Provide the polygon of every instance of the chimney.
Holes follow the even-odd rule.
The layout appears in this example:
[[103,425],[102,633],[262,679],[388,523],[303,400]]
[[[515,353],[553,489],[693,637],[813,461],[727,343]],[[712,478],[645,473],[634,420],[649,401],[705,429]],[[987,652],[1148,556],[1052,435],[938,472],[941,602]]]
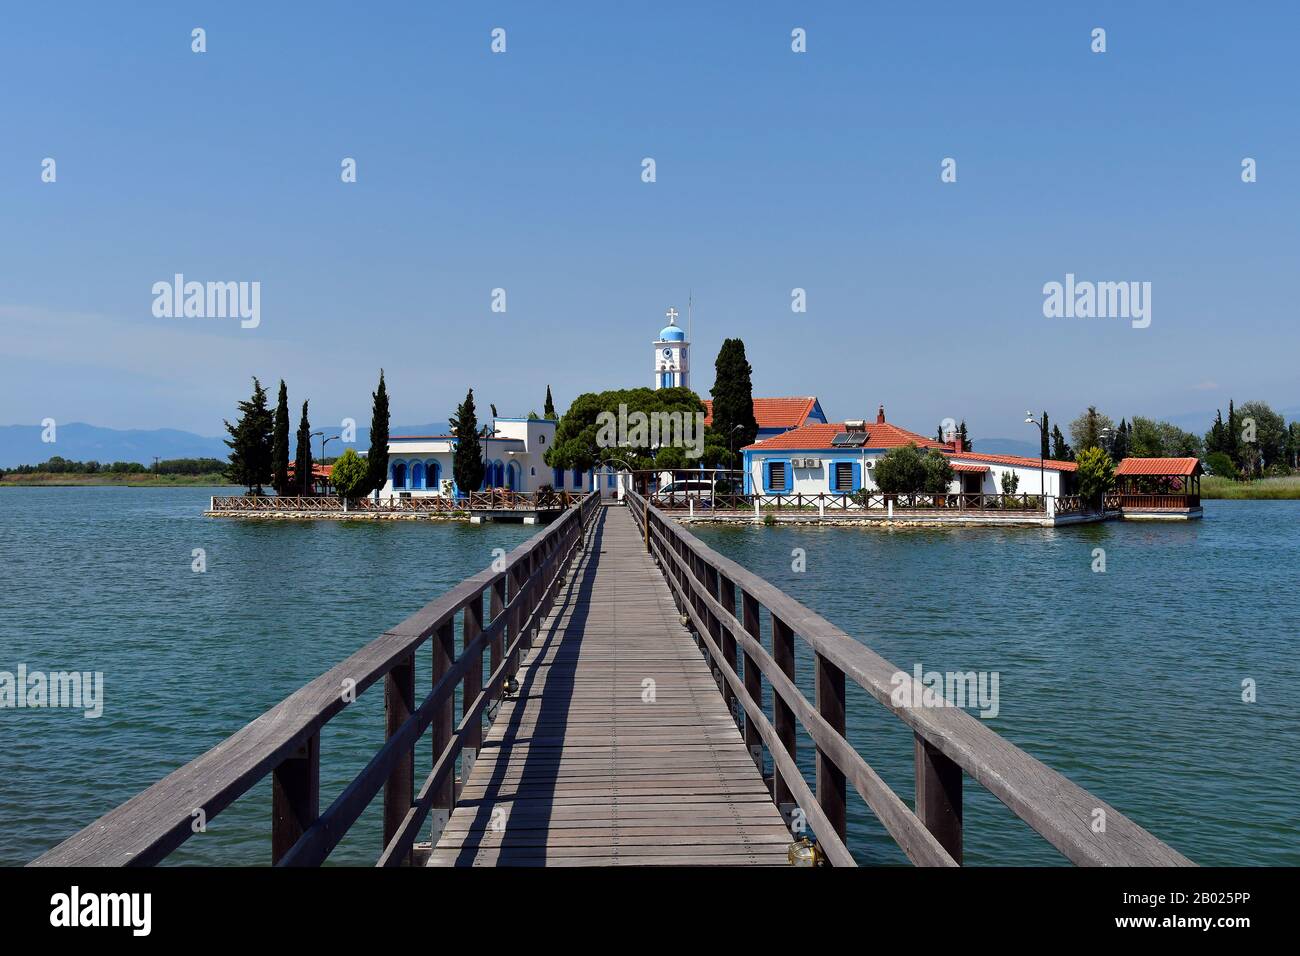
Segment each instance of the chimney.
[[959,435],[953,438],[953,453],[958,454],[965,452],[964,441]]
[[882,403],[878,409],[876,421],[877,424],[885,424],[885,411]]

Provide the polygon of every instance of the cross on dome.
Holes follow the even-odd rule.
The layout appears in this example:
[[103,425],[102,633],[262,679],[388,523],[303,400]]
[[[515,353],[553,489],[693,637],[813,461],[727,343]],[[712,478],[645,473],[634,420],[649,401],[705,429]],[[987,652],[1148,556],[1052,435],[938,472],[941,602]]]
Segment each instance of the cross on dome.
[[679,313],[674,307],[670,307],[665,314],[669,319],[669,325],[675,325],[675,321]]

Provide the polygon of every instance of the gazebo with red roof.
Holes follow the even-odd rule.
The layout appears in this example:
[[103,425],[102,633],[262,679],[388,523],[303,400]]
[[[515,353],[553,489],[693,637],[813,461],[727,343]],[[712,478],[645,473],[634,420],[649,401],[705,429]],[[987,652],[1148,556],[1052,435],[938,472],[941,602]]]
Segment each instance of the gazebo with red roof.
[[1200,480],[1202,473],[1200,461],[1194,457],[1176,458],[1125,458],[1115,470],[1117,492],[1126,517],[1178,517],[1200,512]]

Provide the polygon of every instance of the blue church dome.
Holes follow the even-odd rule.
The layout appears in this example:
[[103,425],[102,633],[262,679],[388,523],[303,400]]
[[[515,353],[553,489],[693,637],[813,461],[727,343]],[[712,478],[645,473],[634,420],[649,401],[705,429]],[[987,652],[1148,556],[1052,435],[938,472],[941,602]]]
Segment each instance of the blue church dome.
[[674,325],[670,325],[662,329],[659,336],[659,341],[671,341],[680,342],[685,341],[685,334],[682,329]]

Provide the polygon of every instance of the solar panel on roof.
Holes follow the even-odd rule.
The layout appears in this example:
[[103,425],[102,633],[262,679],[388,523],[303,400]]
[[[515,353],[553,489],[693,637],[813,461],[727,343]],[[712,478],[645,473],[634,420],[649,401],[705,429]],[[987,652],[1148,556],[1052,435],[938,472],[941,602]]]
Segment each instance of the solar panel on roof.
[[831,443],[832,447],[861,447],[866,444],[868,433],[864,431],[859,432],[845,432],[837,433],[833,438]]

